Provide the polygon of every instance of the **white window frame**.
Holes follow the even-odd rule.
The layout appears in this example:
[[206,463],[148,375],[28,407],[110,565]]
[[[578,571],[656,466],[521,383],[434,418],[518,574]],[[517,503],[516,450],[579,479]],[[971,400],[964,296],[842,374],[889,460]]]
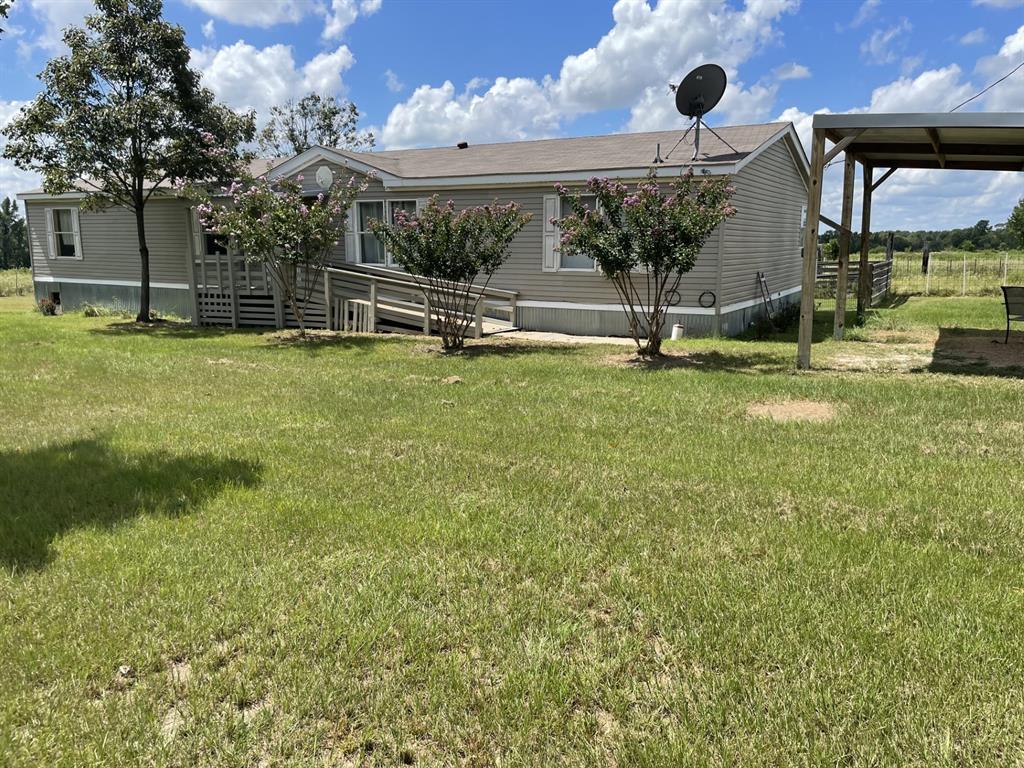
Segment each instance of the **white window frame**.
[[[556,266],[555,271],[560,272],[587,274],[593,274],[599,272],[599,267],[595,259],[588,257],[592,262],[592,267],[568,267],[562,266],[562,253],[561,249],[556,249]],[[566,203],[566,197],[558,196],[558,201],[559,219],[563,218],[567,215],[563,208]],[[600,211],[600,202],[594,194],[582,194],[583,197],[595,197],[595,211]],[[556,228],[559,239],[561,236],[561,227]]]
[[[55,207],[49,207],[45,209],[48,244],[48,255],[50,259],[73,260],[82,261],[83,254],[80,229],[79,208],[71,206],[59,206]],[[57,238],[61,234],[72,234],[75,251],[73,256],[61,256]],[[68,211],[70,215],[72,228],[69,232],[56,230],[56,214],[60,211]]]
[[412,203],[418,211],[422,202],[414,198],[403,198],[401,199],[358,199],[352,204],[355,208],[355,219],[354,244],[356,251],[355,263],[386,267],[398,267],[390,250],[385,245],[385,263],[371,262],[363,262],[362,236],[373,233],[369,230],[360,230],[360,212],[359,205],[366,204],[382,203],[384,222],[392,223],[392,204],[397,203]]

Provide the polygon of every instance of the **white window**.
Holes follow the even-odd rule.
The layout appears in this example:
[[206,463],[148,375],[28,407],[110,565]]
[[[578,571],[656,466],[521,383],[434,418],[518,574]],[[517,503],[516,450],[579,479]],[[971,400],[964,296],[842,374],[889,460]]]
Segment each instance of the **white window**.
[[[558,250],[558,270],[563,271],[580,271],[593,272],[596,268],[594,259],[584,254],[571,254],[563,250]],[[580,200],[587,209],[592,211],[597,209],[598,203],[596,195],[581,195]],[[560,197],[560,219],[572,213],[572,208],[568,200]]]
[[358,250],[358,262],[367,264],[394,265],[393,258],[384,245],[371,231],[370,222],[375,219],[394,223],[396,213],[400,210],[415,213],[418,203],[414,200],[402,200],[398,201],[361,201],[357,203],[355,240]]
[[78,212],[78,208],[52,208],[46,209],[50,258],[82,259],[82,252]]

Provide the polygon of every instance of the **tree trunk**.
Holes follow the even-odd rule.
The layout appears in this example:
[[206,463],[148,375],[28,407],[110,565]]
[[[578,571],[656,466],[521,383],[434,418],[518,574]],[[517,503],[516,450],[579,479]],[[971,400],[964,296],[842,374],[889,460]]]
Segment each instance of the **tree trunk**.
[[141,266],[140,273],[140,296],[139,311],[135,322],[148,322],[150,318],[150,284],[149,251],[146,239],[144,216],[144,205],[139,204],[135,209],[136,224]]

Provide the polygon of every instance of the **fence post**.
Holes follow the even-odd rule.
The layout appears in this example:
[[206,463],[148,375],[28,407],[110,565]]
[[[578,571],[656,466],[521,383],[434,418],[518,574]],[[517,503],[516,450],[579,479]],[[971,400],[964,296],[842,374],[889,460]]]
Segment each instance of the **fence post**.
[[932,269],[931,268],[932,263],[930,259],[925,276],[925,288],[924,293],[926,296],[929,295],[930,289],[930,282]]
[[1002,285],[1007,285],[1008,269],[1008,252],[1004,252],[1003,268],[1002,273]]
[[967,290],[967,256],[965,251],[963,258],[962,286],[962,296],[966,296]]
[[474,338],[479,339],[483,337],[483,297],[482,295],[478,298],[475,310],[475,325]]
[[431,308],[430,299],[428,293],[424,290],[423,299],[424,308],[423,331],[424,335],[429,336],[431,331]]

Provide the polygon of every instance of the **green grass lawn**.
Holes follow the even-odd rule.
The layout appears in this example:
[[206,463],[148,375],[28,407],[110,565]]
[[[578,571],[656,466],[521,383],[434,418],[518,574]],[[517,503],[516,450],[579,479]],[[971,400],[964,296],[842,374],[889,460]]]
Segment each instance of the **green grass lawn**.
[[[682,360],[654,370],[608,364],[621,348],[487,343],[459,357],[442,357],[424,338],[338,336],[303,345],[276,342],[274,335],[165,326],[138,331],[118,320],[39,316],[27,298],[0,300],[0,760],[3,766],[551,766],[1012,765],[1024,761],[1024,386],[1012,368],[882,373],[830,370],[830,357],[871,343],[815,344],[816,372],[794,375],[792,335],[766,342],[697,340],[668,345]],[[868,330],[1001,327],[999,301],[918,299],[875,314]],[[779,423],[746,415],[750,404],[801,399],[833,405],[832,421]]]

